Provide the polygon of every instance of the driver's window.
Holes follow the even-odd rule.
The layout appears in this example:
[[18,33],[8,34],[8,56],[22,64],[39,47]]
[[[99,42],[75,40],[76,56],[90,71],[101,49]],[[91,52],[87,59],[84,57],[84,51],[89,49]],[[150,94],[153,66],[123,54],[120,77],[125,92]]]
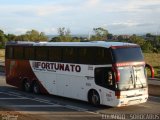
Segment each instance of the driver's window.
[[113,78],[112,71],[108,71],[108,73],[106,74],[108,74],[106,79],[108,84],[108,86],[112,86],[113,84]]
[[100,86],[111,89],[115,88],[114,87],[114,74],[111,68],[106,68],[102,67],[104,68],[96,68],[95,71],[95,83]]

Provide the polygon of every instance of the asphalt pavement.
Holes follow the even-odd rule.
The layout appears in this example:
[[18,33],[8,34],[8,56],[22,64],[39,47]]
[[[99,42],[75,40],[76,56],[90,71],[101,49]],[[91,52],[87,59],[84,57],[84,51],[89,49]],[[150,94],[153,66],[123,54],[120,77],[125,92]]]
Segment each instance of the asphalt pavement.
[[[154,96],[149,96],[148,102],[142,104],[115,108],[107,106],[101,106],[95,107],[85,102],[77,100],[60,97],[52,95],[36,95],[31,93],[27,93],[20,90],[14,87],[10,86],[6,84],[4,75],[2,73],[0,76],[0,111],[2,115],[1,117],[6,117],[10,116],[13,118],[20,120],[26,120],[30,119],[35,120],[73,120],[77,119],[78,120],[88,120],[92,119],[92,120],[113,119],[137,119],[143,115],[147,115],[151,116],[150,119],[160,119],[160,110],[159,112],[160,104],[160,97]],[[145,118],[146,120],[146,116],[143,116],[143,120]],[[16,111],[16,114],[12,114],[15,113]]]

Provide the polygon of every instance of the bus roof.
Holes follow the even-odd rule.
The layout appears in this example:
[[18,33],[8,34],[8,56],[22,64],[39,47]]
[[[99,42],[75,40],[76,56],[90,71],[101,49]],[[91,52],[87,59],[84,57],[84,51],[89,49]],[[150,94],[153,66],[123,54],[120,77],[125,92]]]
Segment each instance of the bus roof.
[[86,46],[99,47],[103,47],[108,48],[114,46],[133,46],[137,45],[132,43],[118,42],[111,42],[99,41],[83,42],[31,42],[21,41],[17,41],[15,42],[9,42],[5,45],[11,45],[22,46],[20,45],[27,46]]

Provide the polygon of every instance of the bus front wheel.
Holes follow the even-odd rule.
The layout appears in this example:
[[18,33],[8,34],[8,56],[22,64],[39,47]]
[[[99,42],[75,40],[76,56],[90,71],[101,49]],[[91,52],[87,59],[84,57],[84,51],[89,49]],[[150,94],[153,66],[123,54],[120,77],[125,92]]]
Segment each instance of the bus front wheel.
[[100,97],[97,91],[93,90],[91,90],[88,95],[88,97],[89,103],[94,104],[92,105],[96,106],[100,104]]

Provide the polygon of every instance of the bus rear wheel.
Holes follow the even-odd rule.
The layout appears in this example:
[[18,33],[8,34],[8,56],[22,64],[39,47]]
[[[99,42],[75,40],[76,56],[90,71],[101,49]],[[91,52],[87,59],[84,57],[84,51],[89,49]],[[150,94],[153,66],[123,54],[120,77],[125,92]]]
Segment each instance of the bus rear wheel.
[[98,92],[94,90],[93,90],[89,92],[89,96],[88,97],[89,103],[90,103],[95,106],[98,106],[100,103],[100,98]]
[[24,88],[24,91],[27,92],[31,92],[31,85],[28,80],[25,80],[23,84]]
[[33,93],[38,94],[40,94],[40,88],[38,83],[36,82],[34,82],[33,85]]

